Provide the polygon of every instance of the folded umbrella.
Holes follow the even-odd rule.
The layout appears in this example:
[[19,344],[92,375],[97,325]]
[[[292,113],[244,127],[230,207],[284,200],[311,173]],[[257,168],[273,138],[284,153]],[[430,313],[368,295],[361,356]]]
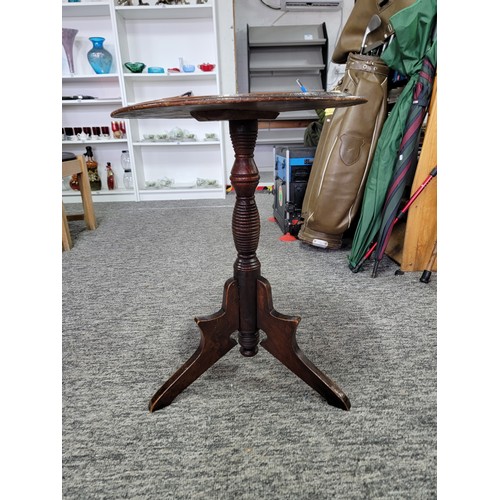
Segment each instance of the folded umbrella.
[[430,101],[435,71],[435,67],[426,56],[419,72],[417,81],[414,87],[413,98],[400,147],[395,169],[388,189],[382,213],[382,219],[374,257],[374,265],[372,277],[376,277],[379,264],[383,256],[392,233],[394,218],[398,212],[404,190],[408,182],[413,178],[415,165],[418,158],[418,151],[420,140],[421,129]]

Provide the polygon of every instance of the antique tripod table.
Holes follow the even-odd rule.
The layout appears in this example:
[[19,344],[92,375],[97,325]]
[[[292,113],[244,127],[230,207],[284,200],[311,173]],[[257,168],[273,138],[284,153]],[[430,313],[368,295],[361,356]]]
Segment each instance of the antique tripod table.
[[[258,120],[271,120],[276,118],[280,112],[345,107],[364,103],[367,99],[338,92],[260,93],[213,96],[182,96],[145,102],[118,109],[110,115],[116,118],[194,118],[200,121],[213,121],[228,120],[235,158],[230,177],[236,196],[232,222],[232,232],[237,253],[233,277],[227,280],[224,286],[222,308],[216,313],[209,316],[194,318],[201,332],[200,344],[194,353],[161,387],[152,398],[148,407],[151,412],[167,406],[184,390],[239,342],[241,355],[249,357],[256,355],[259,343],[259,330],[265,332],[267,337],[259,344],[306,383],[325,398],[329,404],[348,411],[351,403],[338,385],[318,369],[303,353],[296,342],[296,330],[301,317],[280,314],[273,307],[270,283],[260,274],[261,265],[256,255],[260,232],[260,219],[254,196],[259,180],[259,172],[253,158],[258,131]],[[238,342],[230,336],[238,330]]]

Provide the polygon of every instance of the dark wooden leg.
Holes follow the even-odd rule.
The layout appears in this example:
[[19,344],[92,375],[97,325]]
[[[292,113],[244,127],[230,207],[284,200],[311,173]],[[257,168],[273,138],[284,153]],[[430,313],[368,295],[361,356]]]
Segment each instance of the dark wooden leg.
[[257,284],[258,316],[258,327],[267,334],[267,338],[261,342],[262,346],[271,354],[312,388],[324,397],[328,403],[336,407],[346,410],[350,409],[350,401],[337,384],[318,369],[302,352],[296,341],[296,330],[300,320],[300,316],[288,316],[279,313],[273,308],[271,286],[265,278],[259,278]]
[[181,366],[174,375],[170,377],[154,395],[149,403],[149,410],[153,412],[167,406],[185,389],[237,344],[235,340],[231,338],[231,334],[237,330],[239,310],[237,284],[233,278],[225,283],[222,307],[217,313],[204,317],[194,318],[201,332],[201,339],[198,348],[188,361]]
[[[262,346],[288,368],[320,394],[332,405],[347,410],[351,407],[349,400],[339,387],[308,360],[296,343],[295,334],[300,318],[282,315],[273,309],[270,284],[260,274],[261,266],[256,254],[260,233],[260,220],[254,194],[259,181],[259,172],[253,158],[258,129],[258,119],[230,120],[230,133],[236,158],[231,173],[231,182],[236,194],[232,223],[232,230],[237,256],[234,266],[234,277],[226,282],[222,309],[213,315],[195,319],[202,333],[199,347],[191,357],[154,395],[149,406],[151,412],[169,405],[178,395],[238,343],[230,335],[237,330],[241,354],[249,357],[257,354],[259,341],[259,328],[266,332],[268,338],[260,342]],[[266,117],[273,118],[275,113]]]
[[258,349],[259,334],[257,326],[256,281],[260,273],[260,263],[256,256],[260,230],[260,220],[254,196],[259,179],[258,170],[254,162],[253,157],[258,128],[258,119],[230,121],[230,131],[235,153],[235,160],[231,173],[231,181],[236,193],[236,198],[232,222],[232,232],[237,254],[237,258],[234,264],[234,278],[226,281],[222,309],[213,315],[195,319],[201,331],[202,336],[198,349],[155,394],[150,401],[149,408],[152,412],[168,405],[186,388],[238,343],[230,337],[233,332],[238,331],[238,340],[240,344],[240,352],[245,356],[254,356]]

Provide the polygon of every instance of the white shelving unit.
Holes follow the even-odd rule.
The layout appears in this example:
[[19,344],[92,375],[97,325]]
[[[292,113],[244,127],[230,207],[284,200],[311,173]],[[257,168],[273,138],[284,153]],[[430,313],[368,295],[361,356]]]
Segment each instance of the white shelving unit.
[[[138,6],[136,0],[134,6],[119,6],[117,1],[84,1],[77,3],[62,3],[63,27],[79,29],[74,45],[75,75],[70,76],[63,54],[63,96],[92,96],[96,99],[62,100],[62,127],[79,127],[108,126],[112,137],[110,113],[117,108],[145,101],[180,95],[190,90],[195,95],[221,94],[217,42],[216,1],[199,4],[192,0],[190,4]],[[124,139],[63,140],[63,150],[83,154],[87,145],[92,147],[102,181],[102,190],[93,192],[94,201],[125,201],[224,198],[226,194],[225,151],[225,130],[220,122],[199,122],[194,119],[165,120],[161,119],[125,120],[127,135]],[[105,38],[104,47],[113,54],[113,65],[109,75],[96,75],[87,61],[87,52],[91,49],[90,36],[101,36]],[[122,150],[129,150],[134,180],[134,190],[124,190],[120,160]],[[119,189],[108,191],[106,185],[106,162],[112,163]],[[131,73],[123,64],[127,62],[142,62],[147,66],[142,73]],[[169,73],[168,68],[182,68],[182,64],[195,65],[195,71],[191,73]],[[206,62],[215,64],[215,71],[202,72],[197,66]],[[66,190],[62,193],[65,201],[71,202],[79,193]],[[147,67],[162,66],[166,73],[147,73]],[[175,141],[166,140],[173,135],[177,137]]]

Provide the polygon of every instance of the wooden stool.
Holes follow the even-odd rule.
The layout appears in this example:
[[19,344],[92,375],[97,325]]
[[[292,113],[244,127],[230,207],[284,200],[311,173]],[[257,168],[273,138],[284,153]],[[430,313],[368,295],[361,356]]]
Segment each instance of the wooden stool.
[[62,177],[67,177],[76,174],[78,177],[78,181],[83,207],[83,214],[67,215],[64,206],[62,202],[62,246],[64,251],[69,250],[73,246],[68,224],[68,221],[77,220],[85,220],[87,229],[92,230],[96,229],[97,225],[94,210],[88,173],[85,161],[81,155],[77,156],[71,153],[62,152]]

